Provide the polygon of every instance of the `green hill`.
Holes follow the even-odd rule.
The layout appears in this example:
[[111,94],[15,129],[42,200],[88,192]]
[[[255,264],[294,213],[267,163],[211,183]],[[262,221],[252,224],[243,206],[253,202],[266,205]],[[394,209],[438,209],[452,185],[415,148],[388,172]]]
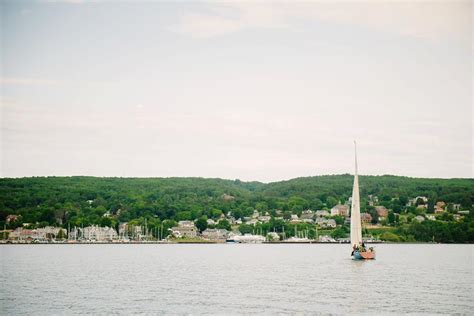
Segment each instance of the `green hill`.
[[[248,216],[256,209],[275,215],[275,210],[281,210],[287,215],[292,213],[299,214],[306,209],[329,209],[339,203],[345,203],[351,195],[353,176],[346,174],[298,178],[290,180],[270,183],[250,182],[231,180],[200,178],[110,178],[88,177],[52,177],[6,178],[0,179],[0,224],[4,224],[8,214],[21,214],[21,221],[9,224],[10,227],[27,223],[43,225],[88,225],[92,224],[109,225],[146,218],[157,221],[170,220],[193,220],[203,216],[216,219],[229,212],[236,218]],[[399,213],[414,211],[406,206],[409,199],[425,195],[429,200],[426,212],[432,211],[434,203],[441,201],[451,204],[461,204],[462,209],[471,210],[474,203],[474,179],[428,179],[391,176],[360,176],[361,204],[362,210],[373,211],[373,207],[369,206],[368,195],[378,196],[377,205],[383,205],[394,212]]]

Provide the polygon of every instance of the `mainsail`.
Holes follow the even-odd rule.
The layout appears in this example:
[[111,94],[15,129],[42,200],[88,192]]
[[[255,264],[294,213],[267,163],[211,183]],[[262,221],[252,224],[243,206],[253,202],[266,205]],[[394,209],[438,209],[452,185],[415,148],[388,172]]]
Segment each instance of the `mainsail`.
[[358,245],[362,242],[362,235],[360,213],[360,203],[359,188],[358,177],[357,158],[357,154],[356,143],[354,140],[355,150],[355,170],[353,188],[352,196],[351,215],[351,229],[350,233],[351,241],[351,246]]

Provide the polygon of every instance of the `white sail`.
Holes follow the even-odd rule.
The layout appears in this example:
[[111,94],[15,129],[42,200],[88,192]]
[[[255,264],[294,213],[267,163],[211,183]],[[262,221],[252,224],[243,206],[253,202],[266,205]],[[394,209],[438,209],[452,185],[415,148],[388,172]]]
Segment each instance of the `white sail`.
[[362,235],[360,213],[360,204],[359,187],[358,178],[357,157],[357,153],[356,144],[354,140],[355,148],[355,170],[353,188],[352,198],[351,213],[351,229],[350,234],[351,242],[351,246],[358,245],[362,242]]

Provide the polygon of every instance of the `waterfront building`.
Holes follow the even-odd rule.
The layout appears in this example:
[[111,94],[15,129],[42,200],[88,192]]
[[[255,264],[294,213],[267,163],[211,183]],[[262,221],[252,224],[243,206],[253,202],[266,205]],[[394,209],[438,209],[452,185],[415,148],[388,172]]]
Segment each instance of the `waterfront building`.
[[215,221],[212,219],[207,219],[207,223],[208,225],[212,225],[212,226],[216,225]]
[[178,226],[174,227],[171,228],[171,232],[174,237],[179,238],[185,238],[183,237],[190,238],[196,238],[197,236],[197,230],[195,225],[194,222],[190,221],[178,221]]
[[369,205],[372,206],[373,206],[377,204],[378,202],[378,197],[374,195],[370,194],[368,195]]
[[75,227],[71,228],[70,227],[68,234],[68,240],[71,241],[76,241],[80,239],[81,237],[81,230],[79,228]]
[[274,232],[269,232],[267,235],[269,240],[274,241],[279,241],[280,239],[280,235],[278,233]]
[[128,234],[128,224],[127,222],[123,222],[119,224],[119,235],[123,237],[124,236]]
[[323,228],[327,226],[328,219],[327,219],[323,217],[317,217],[316,219],[316,223],[319,227]]
[[193,221],[183,220],[184,221],[179,221],[178,224],[179,227],[194,227],[195,225]]
[[227,218],[228,222],[232,225],[233,225],[237,222],[236,221],[235,217],[231,216],[230,216],[228,217]]
[[304,221],[305,220],[310,219],[311,221],[314,217],[314,212],[312,210],[308,209],[308,210],[303,211],[300,218]]
[[417,216],[413,219],[421,223],[422,222],[426,219],[422,216],[420,215]]
[[349,207],[346,205],[338,204],[331,209],[331,216],[342,216],[346,217],[349,216]]
[[251,219],[247,221],[246,220],[246,224],[250,225],[254,225],[254,226],[258,223],[259,223],[258,219]]
[[416,206],[417,202],[417,201],[421,201],[423,203],[418,206],[425,205],[428,203],[428,198],[424,196],[418,196],[412,199],[409,199],[407,205],[405,206]]
[[442,213],[444,212],[446,207],[446,203],[442,201],[438,201],[434,207],[434,213],[439,214],[437,213]]
[[328,219],[326,226],[328,227],[335,228],[336,228],[337,225],[335,220],[333,219]]
[[21,217],[21,215],[20,215],[11,214],[7,216],[5,220],[6,224],[8,224],[16,221],[20,219]]
[[290,223],[297,223],[301,222],[301,221],[298,216],[297,214],[291,214]]
[[19,227],[13,231],[9,235],[9,239],[12,240],[37,241],[46,241],[55,239],[59,234],[61,229],[66,237],[66,232],[63,228],[57,227],[47,226],[47,227],[32,229],[26,229],[22,227]]
[[317,218],[318,217],[321,217],[330,216],[330,213],[326,210],[317,210],[315,214]]
[[110,227],[101,227],[97,225],[91,225],[93,226],[89,226],[82,229],[82,237],[90,241],[96,241],[100,242],[111,241],[116,240],[118,237],[116,230]]
[[202,237],[209,240],[218,241],[226,240],[229,234],[229,232],[225,229],[210,229],[208,228],[202,232]]
[[231,195],[225,193],[220,197],[225,201],[231,201],[235,199],[235,197]]
[[33,231],[28,229],[25,229],[21,227],[16,228],[16,229],[9,233],[8,238],[10,240],[26,240],[31,239],[33,235]]
[[366,213],[362,213],[360,214],[361,218],[361,221],[364,223],[370,223],[372,220],[372,216],[368,213],[364,212]]
[[379,216],[379,220],[381,218],[386,218],[388,215],[388,211],[386,207],[384,206],[375,206],[375,211],[376,209],[377,215]]
[[265,214],[266,215],[259,216],[258,219],[260,222],[266,223],[270,221],[271,219],[271,217],[267,211]]

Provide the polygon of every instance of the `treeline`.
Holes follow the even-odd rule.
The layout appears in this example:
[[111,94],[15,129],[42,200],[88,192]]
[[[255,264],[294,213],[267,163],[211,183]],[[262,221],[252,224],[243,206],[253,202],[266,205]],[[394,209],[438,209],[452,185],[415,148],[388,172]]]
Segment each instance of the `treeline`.
[[[0,225],[5,223],[7,215],[14,214],[21,215],[21,221],[10,223],[9,227],[30,223],[39,225],[84,226],[95,224],[106,226],[117,226],[119,222],[139,222],[146,218],[157,225],[164,221],[194,220],[204,216],[208,218],[217,219],[223,214],[230,212],[236,219],[251,215],[254,209],[275,215],[275,210],[282,210],[286,217],[290,214],[299,214],[306,209],[329,209],[337,204],[346,202],[351,195],[353,176],[342,175],[307,177],[266,184],[258,182],[246,182],[238,180],[209,179],[201,178],[109,178],[87,177],[37,177],[12,179],[8,178],[0,179]],[[426,196],[429,200],[428,210],[432,207],[436,201],[461,204],[462,209],[471,210],[474,203],[474,179],[425,179],[391,176],[360,176],[361,204],[362,209],[372,210],[368,203],[368,195],[378,196],[378,203],[397,213],[405,211],[408,200],[417,196]],[[427,239],[430,231],[421,236],[409,231],[407,234],[421,240]],[[423,231],[424,227],[413,227],[418,231]]]

